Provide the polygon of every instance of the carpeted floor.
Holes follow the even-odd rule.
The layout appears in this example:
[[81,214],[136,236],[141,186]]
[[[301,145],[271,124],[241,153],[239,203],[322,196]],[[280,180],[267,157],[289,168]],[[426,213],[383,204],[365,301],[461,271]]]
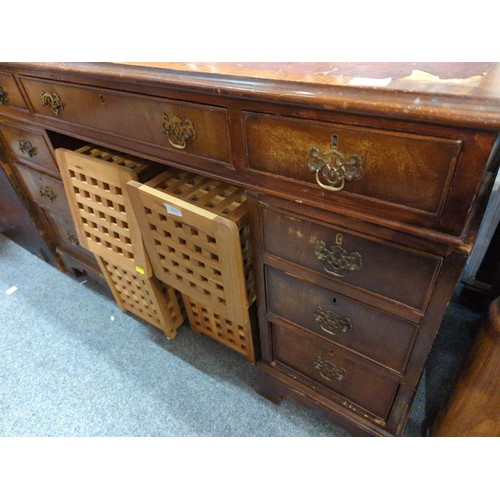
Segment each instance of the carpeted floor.
[[[120,311],[112,299],[91,281],[80,283],[51,267],[0,234],[0,436],[242,436],[283,436],[324,437],[349,435],[331,423],[321,414],[285,400],[278,407],[255,392],[255,368],[238,354],[208,338],[194,333],[184,324],[173,341],[167,341],[158,330],[139,320]],[[453,303],[445,319],[418,390],[404,436],[422,436],[449,392],[471,339],[471,332],[479,316]],[[8,294],[4,292],[15,286],[18,290]]]

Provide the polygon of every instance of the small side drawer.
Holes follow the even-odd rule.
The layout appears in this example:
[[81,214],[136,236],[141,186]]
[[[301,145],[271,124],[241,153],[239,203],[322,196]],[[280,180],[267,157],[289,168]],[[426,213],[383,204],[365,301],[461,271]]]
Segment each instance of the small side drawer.
[[226,109],[218,107],[167,99],[139,96],[128,93],[38,79],[23,77],[22,82],[36,114],[73,123],[119,136],[154,145],[186,155],[186,159],[191,155],[226,163],[230,163],[229,121]]
[[14,77],[11,73],[4,72],[0,72],[0,106],[4,106],[8,107],[17,108],[23,110],[29,110],[20,91]]
[[[358,115],[354,116],[340,112],[328,112],[328,118],[319,120],[246,112],[242,113],[248,172],[256,177],[256,182],[271,190],[284,192],[293,199],[310,202],[327,210],[344,210],[367,220],[380,220],[382,224],[395,228],[402,226],[411,232],[410,226],[429,229],[460,238],[469,218],[496,136],[488,132],[465,130],[433,124],[423,124]],[[298,108],[295,112],[310,116],[316,114],[311,110]]]
[[71,220],[71,214],[64,190],[62,181],[41,173],[19,164],[15,166],[30,193],[32,200],[39,205],[58,212]]
[[337,293],[315,286],[272,268],[266,268],[267,304],[268,312],[318,334],[329,340],[359,353],[384,366],[392,369],[401,374],[404,369],[413,341],[418,330],[418,326],[382,312]]
[[80,246],[76,232],[75,226],[72,220],[66,216],[48,209],[43,209],[44,214],[50,222],[58,236],[59,242],[66,246],[74,247],[79,253],[83,254],[89,258],[93,255],[90,251]]
[[[403,211],[425,212],[430,216],[439,217],[443,210],[462,145],[460,140],[340,124],[333,122],[325,122],[251,113],[245,113],[244,119],[249,169],[281,177],[286,181],[305,183],[314,192],[338,203],[352,195],[374,205],[391,203],[400,207],[396,217]],[[308,167],[322,165],[323,160],[327,161],[334,170],[341,164],[347,162],[353,177],[343,176],[342,169],[338,171],[343,180],[335,175],[325,176],[327,169],[321,168],[317,174]]]
[[314,390],[321,391],[322,388],[331,391],[386,421],[399,386],[399,380],[390,376],[382,369],[373,364],[346,353],[329,342],[316,337],[311,334],[293,329],[287,329],[272,325],[272,340],[274,364],[278,369],[280,364],[283,369],[299,381],[306,384]]
[[104,286],[109,291],[107,282],[101,272],[98,264],[95,258],[92,254],[88,255],[83,255],[67,248],[58,247],[56,251],[68,272],[72,274],[76,279],[82,280],[90,278]]
[[339,228],[329,227],[264,206],[262,208],[264,251],[268,253],[317,272],[329,277],[362,288],[411,307],[419,311],[424,310],[431,294],[442,260],[441,258],[384,242],[359,236]]
[[13,126],[9,124],[1,124],[0,129],[5,140],[12,152],[20,161],[47,169],[58,173],[58,169],[53,156],[43,134],[35,131]]

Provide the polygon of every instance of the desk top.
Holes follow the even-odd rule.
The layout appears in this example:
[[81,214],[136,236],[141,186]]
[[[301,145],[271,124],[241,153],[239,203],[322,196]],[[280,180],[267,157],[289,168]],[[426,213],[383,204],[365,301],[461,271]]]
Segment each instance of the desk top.
[[241,78],[257,78],[282,82],[309,83],[340,87],[373,87],[428,94],[457,95],[461,94],[485,98],[500,99],[500,64],[484,62],[464,63],[389,63],[309,62],[305,63],[289,62],[222,62],[175,62],[129,62],[120,63],[139,67],[207,74],[231,76]]
[[217,63],[213,62],[131,62],[109,63],[38,63],[3,63],[21,73],[28,71],[43,72],[49,75],[68,74],[115,82],[142,83],[151,87],[169,85],[200,92],[248,99],[267,100],[352,113],[367,113],[381,116],[420,120],[493,129],[500,129],[500,63],[477,62],[469,63],[375,63],[287,62],[283,63],[231,62]]

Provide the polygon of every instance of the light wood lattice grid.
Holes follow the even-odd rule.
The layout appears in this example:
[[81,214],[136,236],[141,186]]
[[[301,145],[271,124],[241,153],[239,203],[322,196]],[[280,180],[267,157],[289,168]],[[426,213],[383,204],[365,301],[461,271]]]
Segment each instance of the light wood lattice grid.
[[138,267],[143,269],[146,276],[151,276],[152,270],[145,251],[140,233],[126,190],[126,183],[131,180],[137,180],[147,176],[147,172],[155,170],[151,164],[101,148],[85,146],[75,151],[58,149],[56,153],[65,189],[75,224],[80,245],[97,255],[118,264],[122,267],[131,271]]
[[255,299],[255,287],[246,196],[243,189],[226,183],[187,172],[168,169],[144,185],[132,182],[128,186],[131,200],[139,222],[155,274],[159,279],[179,290],[196,302],[204,305],[212,311],[240,324],[246,324],[248,320],[248,308]]
[[154,277],[149,278],[142,276],[135,271],[130,272],[113,263],[97,257],[98,262],[102,272],[119,307],[123,310],[131,313],[160,329],[167,338],[171,339],[175,337],[179,326],[185,321],[186,317],[184,308],[180,293],[162,283]]
[[253,339],[250,318],[243,324],[231,321],[219,314],[217,314],[201,304],[194,301],[187,296],[183,294],[182,297],[191,328],[196,332],[204,334],[234,350],[245,356],[251,363],[255,362],[255,356]]

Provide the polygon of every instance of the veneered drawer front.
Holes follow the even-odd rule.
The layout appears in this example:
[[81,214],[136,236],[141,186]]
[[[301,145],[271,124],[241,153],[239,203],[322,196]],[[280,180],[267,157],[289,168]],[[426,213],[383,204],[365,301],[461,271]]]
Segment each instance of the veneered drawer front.
[[[222,108],[173,100],[139,96],[127,93],[28,78],[24,77],[22,82],[36,114],[59,119],[110,133],[119,136],[204,158],[230,163],[230,152],[229,131],[227,111]],[[164,130],[165,113],[173,131],[171,135],[167,135]],[[43,95],[50,96],[44,105]],[[47,104],[49,100],[53,105]]]
[[398,380],[393,377],[388,376],[384,370],[369,362],[345,353],[331,343],[306,332],[301,332],[272,325],[273,360],[291,369],[306,378],[305,383],[314,388],[314,382],[334,392],[344,398],[385,420],[390,410],[399,385]]
[[0,129],[5,140],[9,146],[12,152],[19,160],[43,167],[59,173],[57,166],[47,143],[42,133],[16,127],[6,124],[1,124]]
[[325,338],[359,353],[399,373],[403,372],[418,326],[408,322],[383,313],[375,309],[337,293],[313,285],[271,268],[266,268],[267,308],[269,312],[325,337]]
[[51,211],[53,210],[44,209],[44,213],[54,228],[59,237],[59,241],[64,245],[72,247],[80,253],[88,257],[93,256],[92,252],[89,251],[80,246],[76,232],[75,226],[71,218],[57,212]]
[[12,73],[0,72],[0,106],[4,106],[28,110],[28,108],[20,91]]
[[81,280],[83,280],[88,277],[98,282],[102,285],[109,291],[107,282],[101,272],[98,264],[93,254],[90,253],[82,255],[80,251],[76,253],[66,248],[58,247],[57,252],[68,272],[72,273],[76,277]]
[[376,240],[355,235],[342,229],[324,226],[265,207],[262,210],[264,251],[325,275],[370,291],[420,310],[424,310],[433,287],[442,259],[438,257],[403,248]]
[[49,176],[24,166],[18,164],[16,167],[30,193],[32,200],[39,205],[58,212],[71,220],[71,215],[68,203],[66,198],[62,181]]
[[[244,118],[248,163],[250,169],[305,183],[311,192],[338,203],[346,196],[355,195],[375,204],[385,203],[394,204],[405,210],[425,212],[435,217],[440,215],[444,205],[461,148],[461,141],[421,135],[388,131],[316,121],[279,117],[261,114],[245,113]],[[311,148],[317,148],[322,155],[333,148],[332,136],[336,136],[336,147],[344,156],[344,161],[357,154],[361,159],[363,170],[361,178],[346,183],[340,192],[332,192],[318,186],[315,173],[309,170],[308,164]],[[320,176],[322,183],[328,185],[328,181]]]

